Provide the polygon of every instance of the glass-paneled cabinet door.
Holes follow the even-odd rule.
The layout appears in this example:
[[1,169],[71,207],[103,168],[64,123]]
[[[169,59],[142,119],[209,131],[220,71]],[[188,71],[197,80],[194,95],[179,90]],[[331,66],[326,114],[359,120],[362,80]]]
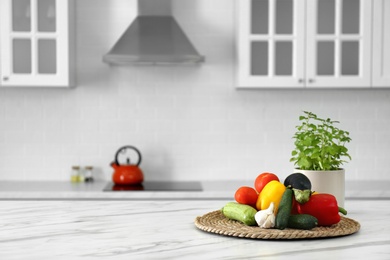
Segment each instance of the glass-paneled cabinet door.
[[306,59],[307,69],[307,87],[370,87],[371,51],[371,0],[309,0],[307,3],[307,23],[307,55]]
[[1,58],[1,85],[6,86],[70,86],[69,67],[69,22],[68,24],[69,5],[68,0],[2,0],[0,8],[1,12],[1,50],[0,54]]
[[304,87],[304,20],[304,1],[298,0],[237,0],[237,48],[238,57],[237,64],[237,73],[238,87]]

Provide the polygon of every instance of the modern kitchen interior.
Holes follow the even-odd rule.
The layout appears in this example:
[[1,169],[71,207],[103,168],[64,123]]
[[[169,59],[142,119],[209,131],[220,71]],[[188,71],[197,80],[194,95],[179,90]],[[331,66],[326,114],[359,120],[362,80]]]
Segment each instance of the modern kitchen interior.
[[[109,259],[172,259],[183,258],[220,259],[279,258],[304,259],[324,259],[344,257],[390,259],[388,232],[390,173],[387,169],[390,115],[390,0],[152,0],[2,0],[0,4],[0,216],[0,259],[69,259],[105,257]],[[293,193],[292,207],[298,203],[296,214],[289,210],[285,221],[304,212],[305,204],[325,193],[334,194],[338,205],[347,211],[335,212],[339,222],[331,225],[318,224],[312,229],[280,228],[283,194]],[[302,174],[306,165],[308,169],[322,156],[312,148],[301,152],[302,144],[313,147],[319,143],[308,135],[323,127],[304,123],[310,118],[326,124],[332,142],[338,138],[342,141],[327,152],[336,157],[336,168],[343,173],[337,180],[325,181],[304,173],[307,186],[290,180],[296,173]],[[277,224],[265,228],[258,223],[250,226],[239,212],[244,206],[263,213],[270,208],[259,204],[263,192],[273,180],[284,192],[270,202],[280,208],[271,210]],[[307,202],[297,202],[297,190],[309,190]],[[332,189],[328,191],[317,185],[329,183]],[[255,201],[246,204],[239,195]],[[319,168],[327,165],[328,161],[321,161]]]

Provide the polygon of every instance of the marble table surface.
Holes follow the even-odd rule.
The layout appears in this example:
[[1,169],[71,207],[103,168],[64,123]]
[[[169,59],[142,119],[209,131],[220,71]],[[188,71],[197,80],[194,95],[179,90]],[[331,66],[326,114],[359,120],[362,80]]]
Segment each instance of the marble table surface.
[[390,259],[390,200],[355,200],[346,200],[345,207],[348,211],[348,217],[355,219],[361,224],[361,229],[355,234],[337,238],[285,241],[257,240],[229,237],[208,233],[197,229],[193,223],[196,217],[221,208],[228,200],[128,200],[124,201],[112,200],[4,200],[0,201],[0,259],[148,259],[317,259]]

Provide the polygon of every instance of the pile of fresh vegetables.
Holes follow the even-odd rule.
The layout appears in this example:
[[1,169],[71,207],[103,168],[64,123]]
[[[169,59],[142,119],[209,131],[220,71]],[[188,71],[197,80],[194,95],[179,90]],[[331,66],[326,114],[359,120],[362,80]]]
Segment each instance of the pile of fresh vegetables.
[[254,187],[243,186],[238,189],[235,194],[235,198],[236,202],[229,202],[222,208],[222,212],[227,218],[239,221],[249,226],[258,226],[262,228],[276,228],[282,230],[286,228],[303,229],[309,230],[317,226],[330,226],[338,223],[341,218],[339,212],[345,215],[348,214],[344,209],[338,206],[336,198],[332,194],[319,193],[312,191],[311,182],[306,176],[300,173],[294,173],[288,176],[282,184],[276,174],[266,172],[259,175],[255,180]]

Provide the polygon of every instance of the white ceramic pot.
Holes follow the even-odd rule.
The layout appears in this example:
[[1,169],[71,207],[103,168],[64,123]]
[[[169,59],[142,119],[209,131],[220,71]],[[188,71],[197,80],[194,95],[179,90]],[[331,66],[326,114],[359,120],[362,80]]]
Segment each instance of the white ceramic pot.
[[314,171],[306,170],[294,169],[294,172],[299,172],[305,175],[310,179],[312,186],[312,191],[316,191],[320,193],[329,193],[335,196],[340,207],[344,207],[345,193],[345,170],[343,169],[331,171]]

